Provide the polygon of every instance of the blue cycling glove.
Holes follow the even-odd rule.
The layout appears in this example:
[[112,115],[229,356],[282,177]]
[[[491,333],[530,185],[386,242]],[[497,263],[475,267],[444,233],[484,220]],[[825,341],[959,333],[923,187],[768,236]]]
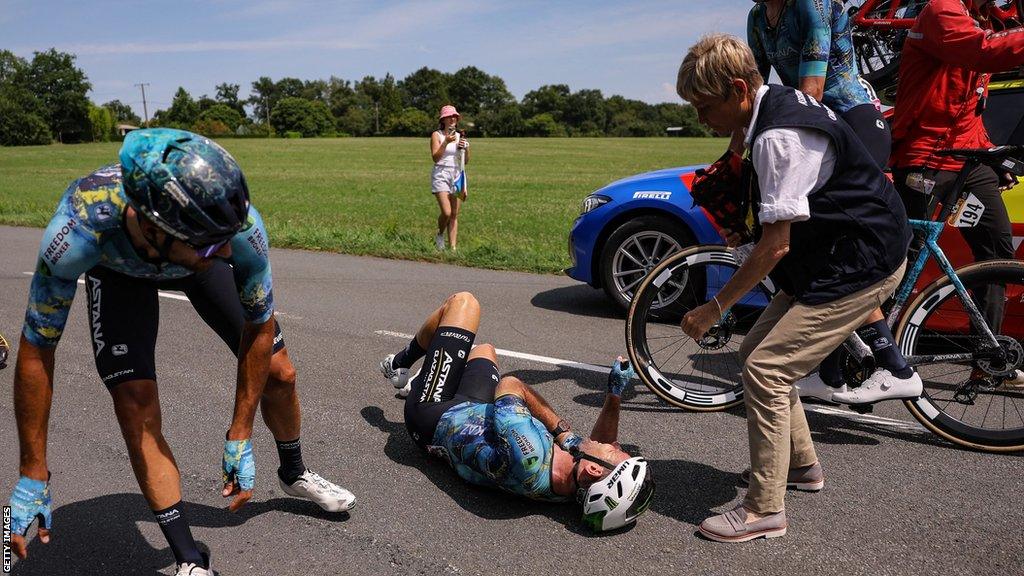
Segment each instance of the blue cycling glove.
[[12,533],[24,536],[37,516],[40,520],[39,528],[49,529],[52,521],[52,505],[48,482],[31,479],[25,476],[21,476],[15,487],[10,499],[11,513],[11,527]]
[[628,360],[623,360],[620,356],[613,364],[609,373],[607,385],[608,393],[617,396],[621,396],[630,383],[632,379],[636,376],[635,371]]
[[223,480],[225,485],[229,482],[233,482],[243,491],[252,490],[254,486],[255,474],[255,464],[252,449],[251,438],[242,440],[229,440],[225,442],[222,466]]

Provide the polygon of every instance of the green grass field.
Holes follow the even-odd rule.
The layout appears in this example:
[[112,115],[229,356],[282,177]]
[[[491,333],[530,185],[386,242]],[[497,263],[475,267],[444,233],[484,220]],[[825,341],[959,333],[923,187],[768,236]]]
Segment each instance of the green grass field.
[[[438,209],[429,189],[430,162],[427,138],[342,138],[299,140],[223,140],[223,145],[236,157],[246,173],[255,203],[265,218],[272,245],[387,257],[450,262],[470,266],[552,273],[568,266],[567,237],[583,196],[617,179],[653,169],[712,161],[727,145],[720,139],[649,138],[645,139],[475,139],[470,169],[470,196],[460,215],[459,253],[438,253],[432,244]],[[118,143],[0,148],[0,223],[45,227],[58,198],[70,181],[116,159]]]

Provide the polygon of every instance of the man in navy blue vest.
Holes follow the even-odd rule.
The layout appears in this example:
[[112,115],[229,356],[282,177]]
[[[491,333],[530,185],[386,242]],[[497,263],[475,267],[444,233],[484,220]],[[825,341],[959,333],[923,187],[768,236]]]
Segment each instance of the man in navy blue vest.
[[[690,49],[679,70],[677,92],[694,106],[701,121],[722,135],[744,129],[756,178],[752,202],[761,231],[751,254],[712,301],[687,313],[680,325],[690,337],[699,338],[767,274],[781,289],[743,340],[740,350],[752,467],[741,476],[750,484],[745,500],[731,512],[707,519],[699,527],[701,533],[715,541],[732,542],[784,535],[788,526],[783,503],[786,487],[817,491],[825,484],[794,382],[810,372],[872,314],[895,289],[903,275],[911,233],[902,201],[858,137],[833,111],[802,92],[787,87],[764,84],[749,47],[738,38],[725,34],[707,36]],[[912,371],[904,379],[882,369],[872,376],[883,386],[921,382]],[[880,337],[893,338],[882,321]]]

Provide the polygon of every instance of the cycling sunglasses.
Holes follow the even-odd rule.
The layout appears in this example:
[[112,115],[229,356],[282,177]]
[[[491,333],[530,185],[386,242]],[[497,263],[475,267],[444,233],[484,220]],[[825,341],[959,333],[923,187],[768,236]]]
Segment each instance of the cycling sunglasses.
[[200,258],[209,258],[218,252],[227,243],[232,239],[228,238],[217,242],[203,246],[195,246],[190,244]]
[[571,477],[575,487],[574,490],[577,502],[582,503],[586,493],[587,489],[580,487],[577,476],[579,466],[582,460],[586,460],[599,465],[610,471],[614,470],[616,466],[611,464],[604,460],[586,453],[575,446],[568,451],[574,460]]

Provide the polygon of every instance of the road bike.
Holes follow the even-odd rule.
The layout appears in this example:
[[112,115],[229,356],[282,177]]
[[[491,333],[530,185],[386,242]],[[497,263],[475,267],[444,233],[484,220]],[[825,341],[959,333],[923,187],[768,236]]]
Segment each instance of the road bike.
[[[1001,146],[988,149],[949,149],[935,154],[962,158],[966,161],[947,197],[933,199],[935,220],[909,220],[915,234],[906,276],[883,310],[903,354],[922,377],[925,392],[918,398],[904,401],[911,414],[932,432],[961,445],[987,451],[1024,451],[1024,276],[1024,263],[1013,260],[992,260],[954,269],[936,241],[947,226],[968,227],[978,224],[985,207],[964,189],[968,174],[983,163],[1024,177],[1024,146]],[[741,264],[743,251],[719,245],[702,245],[676,253],[656,266],[638,287],[628,313],[625,332],[629,356],[641,381],[664,401],[688,410],[711,411],[727,409],[743,401],[739,344],[777,289],[767,277],[735,305],[699,341],[686,336],[678,325],[684,313],[712,299]],[[848,387],[861,384],[874,369],[870,349],[855,332],[843,345],[841,366]],[[987,321],[979,309],[979,298],[997,298],[1002,291],[1005,307],[1001,320]],[[929,259],[937,264],[943,275],[922,288],[916,285]],[[665,306],[665,294],[673,294],[673,306]]]
[[[879,95],[891,103],[895,98],[895,90],[898,80],[899,59],[904,41],[917,16],[929,0],[853,0],[847,2],[854,48],[861,77],[868,81]],[[1018,27],[1024,24],[1024,0],[1000,0],[992,4],[989,11],[993,29],[1000,30]]]

